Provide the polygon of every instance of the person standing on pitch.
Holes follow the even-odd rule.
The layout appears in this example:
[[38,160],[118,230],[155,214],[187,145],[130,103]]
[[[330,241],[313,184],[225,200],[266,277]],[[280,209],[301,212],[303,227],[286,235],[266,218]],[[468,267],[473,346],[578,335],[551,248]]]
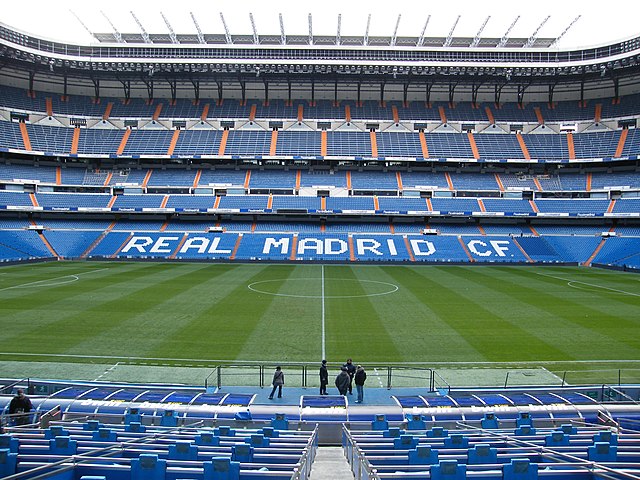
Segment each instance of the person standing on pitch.
[[328,370],[326,364],[326,360],[322,360],[321,366],[319,371],[320,381],[320,395],[327,395],[328,375]]
[[353,363],[351,358],[348,358],[346,363],[342,366],[346,368],[346,369],[349,376],[349,379],[348,392],[351,396],[352,394],[352,388],[354,376],[356,371],[356,367]]
[[364,384],[366,380],[367,375],[364,369],[361,365],[358,365],[356,371],[354,378],[354,382],[356,386],[357,394],[357,398],[356,403],[363,403],[363,390]]
[[285,382],[284,379],[284,374],[280,366],[277,366],[274,374],[272,382],[273,388],[269,397],[269,399],[273,399],[273,396],[277,388],[278,390],[278,398],[282,398],[282,389]]
[[350,378],[348,373],[346,367],[342,366],[340,374],[335,378],[335,385],[338,390],[340,395],[346,395],[349,387],[350,382]]

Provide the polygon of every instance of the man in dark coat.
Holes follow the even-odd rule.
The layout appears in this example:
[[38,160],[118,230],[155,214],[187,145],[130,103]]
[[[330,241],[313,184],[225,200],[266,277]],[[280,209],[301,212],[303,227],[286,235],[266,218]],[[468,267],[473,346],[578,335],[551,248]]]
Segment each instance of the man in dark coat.
[[367,375],[364,369],[361,365],[358,365],[356,371],[354,378],[354,382],[356,386],[357,394],[357,398],[356,403],[363,403],[363,389],[364,385]]
[[354,376],[356,371],[356,367],[353,363],[351,358],[348,358],[347,362],[343,365],[347,370],[349,377],[348,393],[351,395],[352,393],[352,387]]
[[350,382],[350,378],[348,373],[346,367],[342,367],[340,373],[335,380],[335,384],[338,390],[340,395],[346,395],[349,387]]
[[319,371],[320,381],[320,395],[327,395],[328,375],[328,370],[326,364],[326,360],[322,360],[322,363]]
[[22,389],[17,389],[17,395],[10,401],[9,412],[11,414],[22,414],[15,417],[15,425],[27,425],[29,422],[29,417],[28,412],[30,412],[32,408],[32,404],[30,400],[24,393]]

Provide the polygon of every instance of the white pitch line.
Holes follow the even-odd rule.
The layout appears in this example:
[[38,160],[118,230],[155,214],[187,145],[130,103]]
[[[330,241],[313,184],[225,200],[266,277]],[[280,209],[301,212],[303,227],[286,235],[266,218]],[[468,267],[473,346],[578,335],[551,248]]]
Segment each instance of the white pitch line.
[[[515,361],[470,361],[448,362],[394,362],[393,365],[404,366],[459,366],[476,365],[509,367],[520,366],[529,366],[538,367],[542,365],[569,364],[613,364],[618,363],[627,364],[635,364],[640,363],[640,360],[620,359],[622,360],[608,359],[602,359],[600,360],[565,360]],[[69,358],[117,360],[138,361],[153,361],[196,362],[203,361],[203,359],[185,358],[149,357],[106,355],[88,355],[76,354],[42,353],[8,352],[0,352],[0,357],[5,356],[38,357]],[[244,364],[258,365],[266,362],[264,361],[243,361]],[[230,359],[206,359],[206,361],[213,362],[230,362]]]
[[322,359],[326,359],[326,353],[325,346],[326,348],[325,339],[325,291],[324,268],[324,263],[321,267],[321,296],[322,306],[321,310],[322,314],[321,313],[322,319]]
[[568,286],[572,286],[572,283],[576,284],[581,284],[593,287],[611,291],[632,296],[640,297],[640,294],[625,291],[613,288],[581,281],[568,279],[548,274],[544,274],[539,272],[534,272],[538,275],[553,278],[567,282]]
[[380,375],[377,368],[374,367],[374,372],[378,381],[379,385],[382,388],[384,386]]
[[93,380],[95,383],[95,381],[99,381],[100,379],[108,374],[116,368],[120,363],[121,362],[116,362],[115,364],[103,372],[103,373]]
[[53,278],[40,280],[26,283],[7,287],[0,288],[0,292],[12,289],[15,289],[32,286],[36,286],[39,284],[67,278],[72,277],[70,278],[78,277],[82,275],[108,270],[108,268],[101,268],[103,269],[93,270],[89,271],[75,274],[71,274]]

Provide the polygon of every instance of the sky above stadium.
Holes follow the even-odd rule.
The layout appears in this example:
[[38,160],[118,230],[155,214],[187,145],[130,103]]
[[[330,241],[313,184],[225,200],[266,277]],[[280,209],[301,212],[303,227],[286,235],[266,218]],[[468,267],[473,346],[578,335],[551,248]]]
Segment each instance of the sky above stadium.
[[148,33],[167,33],[167,28],[159,12],[167,17],[176,33],[196,34],[189,12],[194,13],[204,33],[225,33],[220,16],[222,11],[231,34],[252,34],[249,12],[253,13],[258,34],[280,35],[278,13],[283,14],[286,35],[308,35],[308,13],[313,15],[313,35],[337,35],[337,15],[341,13],[341,36],[363,36],[366,28],[367,16],[372,13],[369,36],[392,36],[399,13],[401,16],[397,36],[419,36],[427,17],[432,15],[425,36],[446,37],[460,14],[454,33],[455,37],[474,37],[487,16],[491,16],[481,37],[501,38],[516,17],[520,16],[509,37],[529,38],[548,15],[552,16],[539,31],[538,37],[557,38],[577,16],[582,16],[558,43],[558,48],[573,48],[603,44],[639,35],[640,29],[635,15],[625,15],[623,4],[609,7],[601,2],[581,1],[537,0],[533,2],[496,1],[491,2],[460,0],[456,2],[417,0],[387,2],[378,0],[364,1],[325,0],[318,2],[298,0],[231,0],[182,2],[173,0],[138,1],[110,0],[105,2],[81,0],[31,0],[26,4],[22,4],[29,14],[21,8],[4,8],[0,21],[10,26],[35,35],[75,44],[88,44],[96,42],[75,17],[73,11],[94,33],[109,33],[114,31],[101,12],[105,13],[121,33],[141,33],[130,12],[134,12]]

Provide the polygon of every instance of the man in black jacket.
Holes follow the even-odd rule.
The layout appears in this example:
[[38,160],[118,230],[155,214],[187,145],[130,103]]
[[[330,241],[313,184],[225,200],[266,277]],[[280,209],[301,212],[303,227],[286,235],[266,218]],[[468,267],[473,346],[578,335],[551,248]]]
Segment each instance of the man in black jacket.
[[364,369],[361,365],[358,365],[356,371],[354,378],[354,382],[356,386],[357,394],[357,398],[356,403],[363,403],[363,388],[367,375]]
[[320,395],[327,395],[328,375],[328,370],[326,364],[326,360],[322,360],[322,363],[319,371],[320,381]]
[[350,378],[348,373],[346,367],[343,366],[340,373],[335,380],[335,384],[341,396],[342,395],[346,395],[350,382]]
[[11,414],[16,414],[15,421],[15,425],[27,425],[29,422],[29,416],[28,412],[30,412],[32,408],[32,404],[30,400],[24,393],[22,389],[17,389],[17,395],[10,401],[9,412]]
[[352,387],[354,376],[356,371],[356,367],[353,363],[351,358],[348,358],[347,362],[343,365],[347,370],[349,377],[348,393],[351,395],[352,393]]

